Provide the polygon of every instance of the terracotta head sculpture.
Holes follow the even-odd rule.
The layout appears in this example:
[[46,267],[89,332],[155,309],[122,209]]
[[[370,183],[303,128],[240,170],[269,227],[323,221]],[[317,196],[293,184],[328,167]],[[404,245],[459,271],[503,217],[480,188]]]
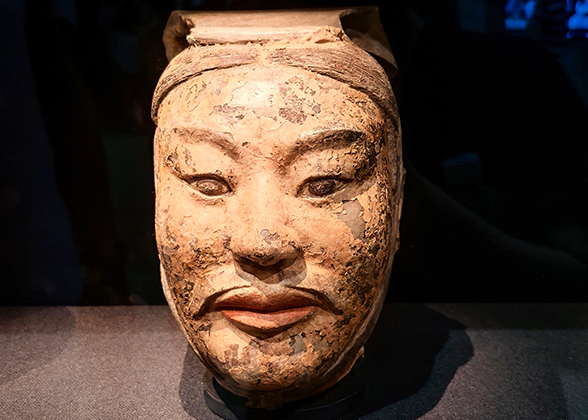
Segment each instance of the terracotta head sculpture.
[[[380,25],[373,22],[374,8],[311,12],[173,13],[164,37],[170,62],[160,80],[154,95],[156,202],[156,236],[161,262],[162,283],[168,302],[192,348],[222,386],[247,398],[251,407],[271,408],[324,391],[346,375],[362,352],[382,308],[397,243],[404,173],[401,160],[400,131],[394,96],[386,72],[366,50],[393,66]],[[360,15],[364,30],[344,29],[342,19]]]

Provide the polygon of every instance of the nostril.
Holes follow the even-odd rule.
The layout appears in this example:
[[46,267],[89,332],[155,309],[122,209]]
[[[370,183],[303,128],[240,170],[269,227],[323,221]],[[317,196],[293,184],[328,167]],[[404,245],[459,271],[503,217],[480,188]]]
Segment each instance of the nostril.
[[249,260],[253,263],[260,266],[271,266],[279,262],[279,256],[275,255],[275,253],[270,251],[266,252],[262,251],[258,251],[248,255],[243,256]]
[[286,269],[291,266],[296,262],[297,258],[289,258],[278,260],[280,261],[270,260],[264,261],[257,256],[252,258],[242,257],[236,258],[236,261],[243,271],[253,275],[261,280],[264,280]]

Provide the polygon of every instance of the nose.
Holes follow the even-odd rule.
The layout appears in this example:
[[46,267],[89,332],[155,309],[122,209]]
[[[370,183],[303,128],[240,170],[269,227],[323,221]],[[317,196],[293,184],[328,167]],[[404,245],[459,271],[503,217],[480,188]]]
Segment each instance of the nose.
[[236,261],[240,263],[243,268],[249,267],[258,271],[273,272],[281,270],[293,264],[300,254],[297,237],[294,230],[289,225],[289,213],[280,197],[279,190],[270,186],[268,182],[261,183],[250,193],[244,194],[245,198],[241,210],[243,224],[236,227],[236,231],[231,240],[231,250]]
[[284,229],[252,228],[243,226],[239,234],[232,238],[231,245],[232,251],[236,259],[242,262],[253,264],[260,267],[273,268],[277,265],[283,265],[287,263],[292,263],[297,257],[299,253],[298,248],[291,239],[291,235],[285,234]]

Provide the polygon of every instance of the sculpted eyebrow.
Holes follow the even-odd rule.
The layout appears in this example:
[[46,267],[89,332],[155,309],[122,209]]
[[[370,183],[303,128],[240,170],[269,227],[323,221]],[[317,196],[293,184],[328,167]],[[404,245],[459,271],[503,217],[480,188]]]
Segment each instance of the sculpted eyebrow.
[[365,138],[367,134],[365,132],[353,129],[320,129],[315,131],[307,133],[303,133],[296,142],[290,149],[286,155],[285,163],[288,164],[294,161],[302,155],[311,151],[319,151],[329,149],[341,149],[352,145]]
[[241,157],[238,146],[235,143],[231,134],[223,132],[218,132],[210,130],[190,127],[176,127],[171,130],[175,135],[181,137],[184,141],[195,144],[205,142],[217,147],[221,151],[226,153],[232,158],[236,160]]

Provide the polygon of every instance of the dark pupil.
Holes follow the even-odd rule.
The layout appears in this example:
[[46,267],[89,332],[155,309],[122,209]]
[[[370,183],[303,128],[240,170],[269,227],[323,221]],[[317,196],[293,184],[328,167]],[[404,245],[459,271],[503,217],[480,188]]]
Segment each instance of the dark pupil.
[[221,195],[227,192],[225,186],[220,182],[216,180],[210,179],[206,179],[204,180],[200,180],[195,183],[195,187],[203,194],[211,196]]
[[323,196],[328,195],[334,192],[336,185],[335,180],[330,179],[321,180],[315,181],[309,184],[308,189],[310,194],[316,196]]

